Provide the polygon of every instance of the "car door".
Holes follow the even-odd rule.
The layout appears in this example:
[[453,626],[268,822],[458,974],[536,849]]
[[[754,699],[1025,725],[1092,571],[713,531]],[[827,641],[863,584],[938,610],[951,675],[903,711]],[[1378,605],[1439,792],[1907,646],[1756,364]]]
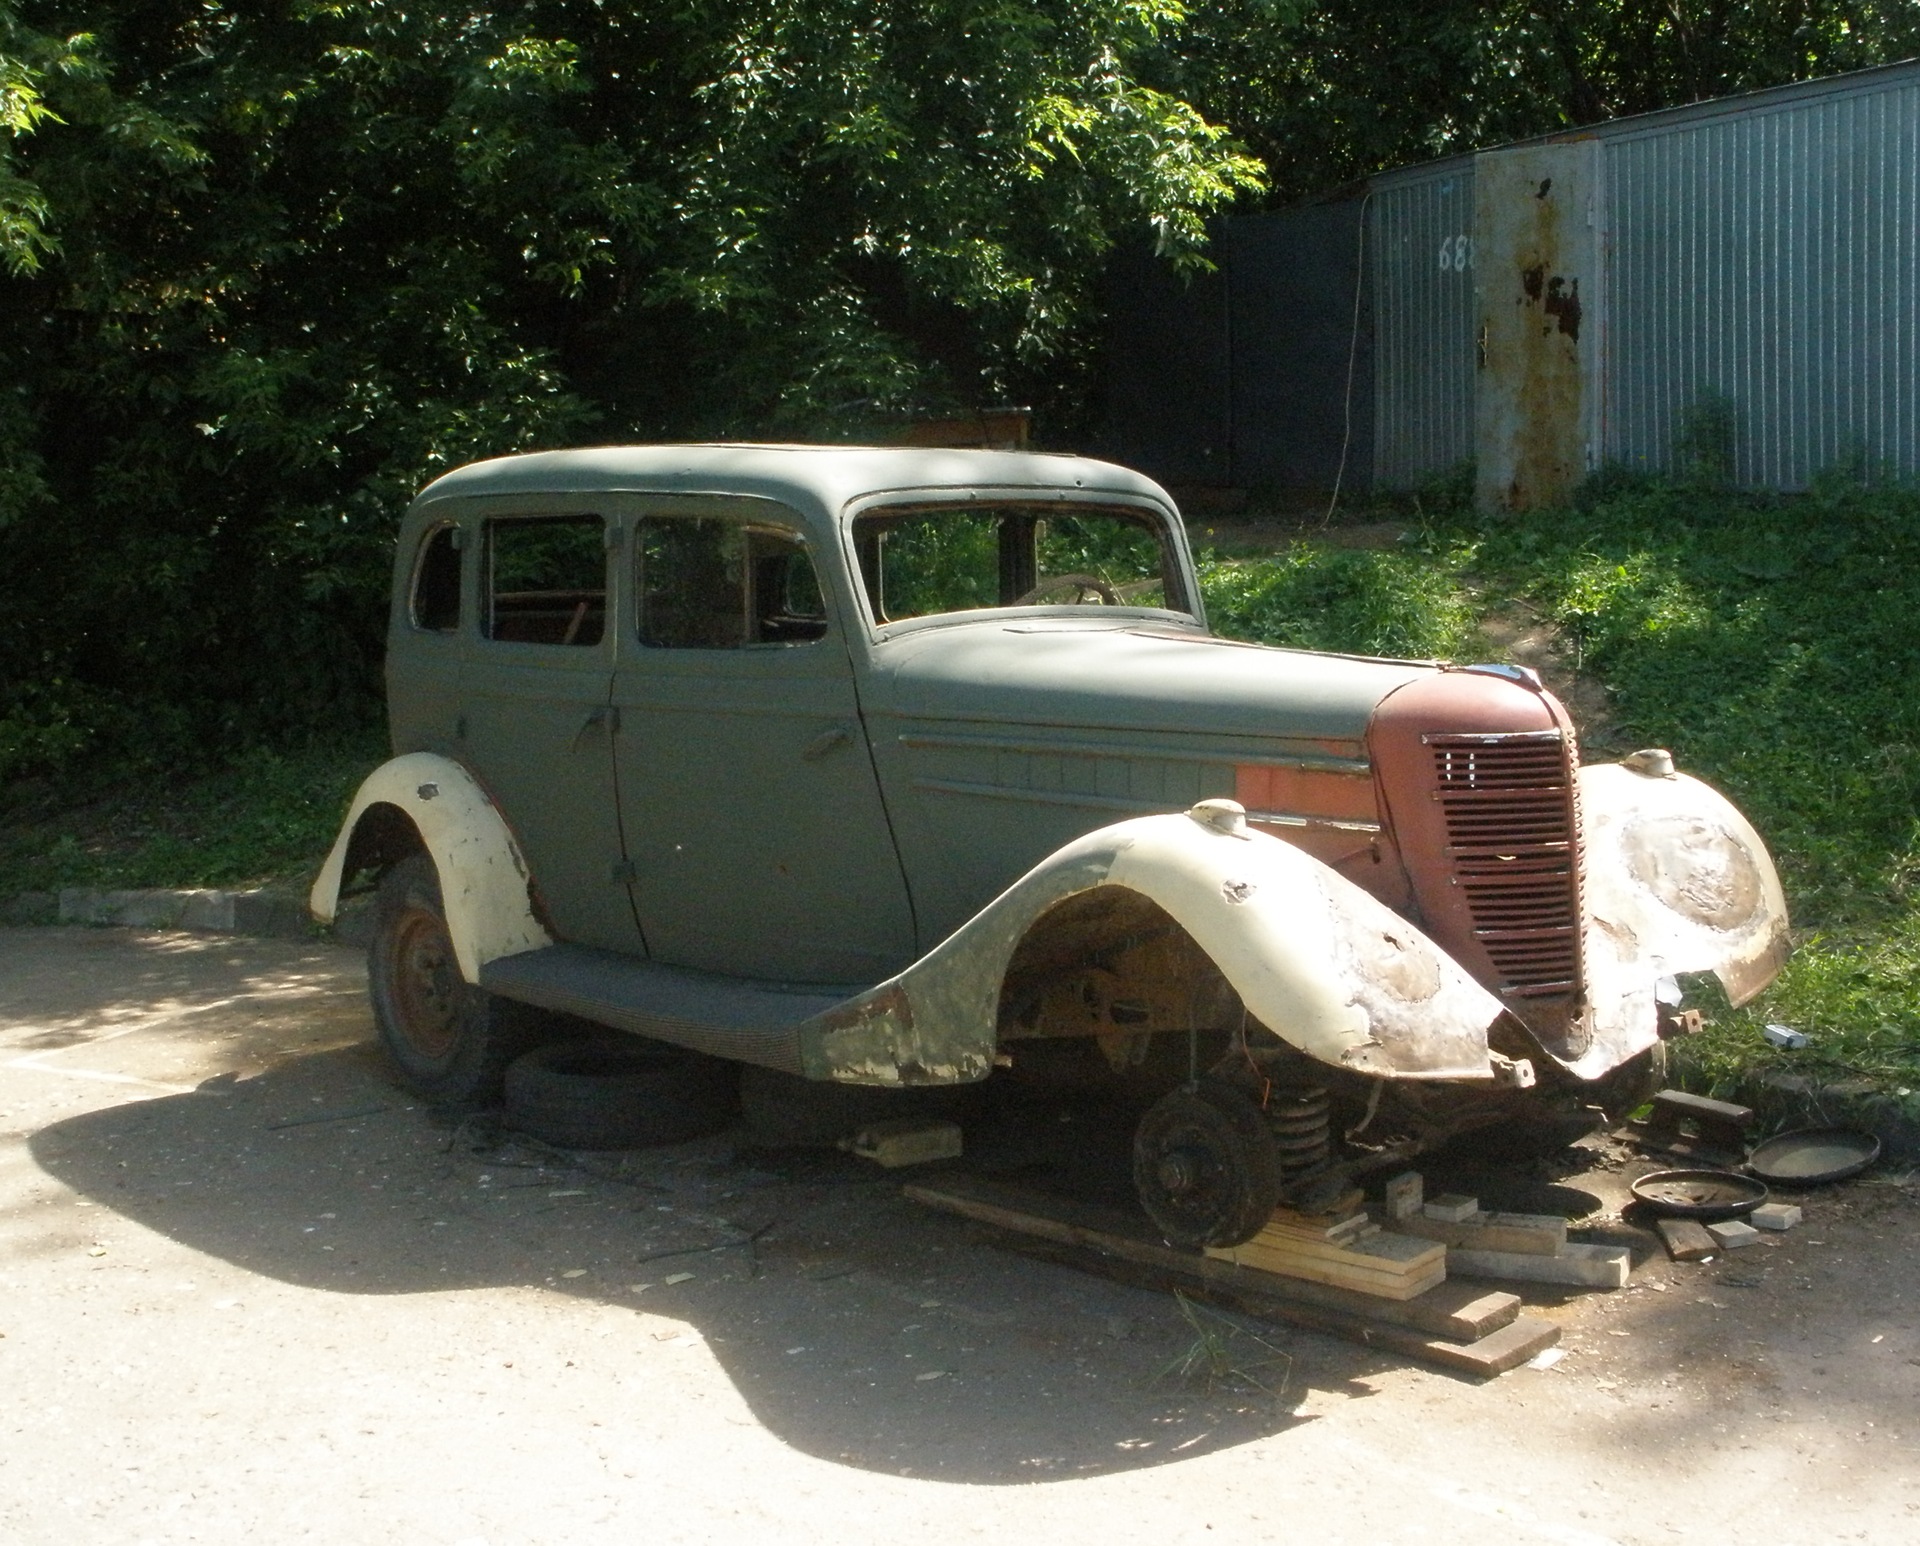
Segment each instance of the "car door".
[[833,604],[792,510],[758,498],[664,497],[637,502],[629,538],[635,605],[618,650],[613,689],[621,807],[635,902],[652,955],[661,961],[743,976],[810,982],[873,982],[912,961],[912,913],[860,717],[853,668]]
[[610,534],[618,532],[595,502],[576,496],[539,496],[507,501],[487,500],[480,525],[479,615],[461,679],[460,743],[463,757],[492,795],[521,844],[538,894],[558,938],[632,953],[644,948],[628,891],[619,829],[610,705],[615,609],[609,606]]

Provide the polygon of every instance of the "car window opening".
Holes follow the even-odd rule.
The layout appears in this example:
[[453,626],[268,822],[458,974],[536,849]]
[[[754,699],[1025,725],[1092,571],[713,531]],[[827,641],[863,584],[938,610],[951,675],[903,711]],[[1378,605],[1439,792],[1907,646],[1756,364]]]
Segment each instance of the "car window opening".
[[496,641],[579,647],[599,645],[604,633],[606,602],[606,544],[604,520],[596,515],[575,517],[503,518],[487,522],[487,637]]
[[639,522],[636,555],[639,641],[651,648],[727,649],[808,644],[826,637],[828,623],[817,573],[800,537],[786,530],[721,517],[649,517]]
[[1183,604],[1165,531],[1148,513],[1130,509],[1076,507],[1069,515],[1056,506],[970,504],[865,514],[853,523],[860,572],[874,617],[883,623],[949,612],[1016,606],[1182,608]]
[[413,626],[421,631],[447,633],[456,632],[460,622],[461,594],[461,565],[458,528],[448,523],[432,528],[421,544],[412,588],[410,614]]

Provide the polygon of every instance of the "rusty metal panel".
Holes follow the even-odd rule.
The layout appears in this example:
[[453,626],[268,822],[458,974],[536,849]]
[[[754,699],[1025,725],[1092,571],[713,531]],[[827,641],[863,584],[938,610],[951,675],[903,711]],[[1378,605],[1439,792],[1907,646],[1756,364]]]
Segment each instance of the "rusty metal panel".
[[1910,474],[1920,470],[1920,248],[1913,236],[1920,223],[1920,71],[1898,68],[1729,105],[1714,115],[1603,128],[1610,216],[1609,361],[1603,444],[1608,457],[1637,468],[1670,468],[1689,408],[1722,397],[1732,411],[1736,479],[1744,484],[1801,489],[1825,467],[1861,454]]
[[1482,509],[1530,510],[1561,506],[1596,463],[1604,282],[1601,253],[1604,218],[1599,143],[1590,139],[1487,152],[1475,158],[1474,245],[1478,318],[1475,410],[1476,502]]
[[1379,487],[1406,487],[1474,456],[1475,385],[1473,240],[1474,163],[1462,159],[1376,179],[1368,200],[1366,231],[1374,296],[1374,473]]

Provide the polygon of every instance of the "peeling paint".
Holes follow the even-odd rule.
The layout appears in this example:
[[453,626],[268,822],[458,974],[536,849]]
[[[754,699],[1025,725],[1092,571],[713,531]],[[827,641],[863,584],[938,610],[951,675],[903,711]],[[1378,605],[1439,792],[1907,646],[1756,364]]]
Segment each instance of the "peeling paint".
[[1761,839],[1737,809],[1710,787],[1684,774],[1652,778],[1619,763],[1585,767],[1580,772],[1586,867],[1586,953],[1592,1041],[1578,1060],[1565,1065],[1581,1077],[1594,1078],[1657,1041],[1659,1009],[1654,994],[1659,978],[1692,972],[1714,972],[1736,1006],[1748,1001],[1773,980],[1786,959],[1789,937],[1786,904],[1774,866]]
[[[1485,1032],[1503,1011],[1498,1001],[1410,923],[1312,857],[1264,832],[1229,833],[1179,815],[1122,822],[1087,835],[1044,862],[907,972],[803,1028],[803,1057],[810,1076],[876,1084],[919,1082],[985,1077],[997,1046],[997,998],[1016,947],[1038,920],[1058,902],[1101,885],[1122,886],[1155,902],[1205,952],[1258,1023],[1308,1056],[1390,1078],[1493,1080]],[[911,1024],[902,1041],[890,1041],[905,1018]]]
[[486,962],[553,944],[553,939],[533,912],[528,868],[503,817],[473,776],[451,759],[424,751],[395,758],[376,769],[362,784],[309,896],[310,911],[323,924],[335,917],[349,847],[363,817],[374,805],[392,805],[413,823],[438,870],[447,925],[464,979],[476,984]]

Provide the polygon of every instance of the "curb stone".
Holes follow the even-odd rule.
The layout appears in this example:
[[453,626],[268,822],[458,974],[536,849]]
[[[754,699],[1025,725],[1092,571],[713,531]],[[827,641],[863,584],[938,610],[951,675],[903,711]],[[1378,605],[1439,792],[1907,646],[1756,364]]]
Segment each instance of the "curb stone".
[[311,919],[302,896],[267,888],[232,890],[215,888],[106,890],[91,888],[65,888],[55,892],[24,892],[0,899],[0,925],[31,926],[62,924],[132,927],[298,940],[328,935],[343,944],[364,945],[369,938],[371,919],[370,899],[348,899],[331,930],[323,930]]

